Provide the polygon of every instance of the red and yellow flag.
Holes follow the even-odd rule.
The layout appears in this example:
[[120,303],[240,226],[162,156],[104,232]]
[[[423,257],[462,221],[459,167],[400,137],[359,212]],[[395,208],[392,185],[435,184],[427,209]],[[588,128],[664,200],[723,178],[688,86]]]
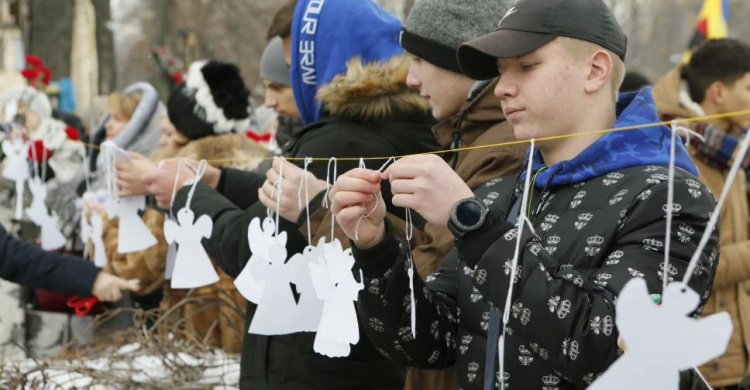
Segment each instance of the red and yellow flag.
[[694,49],[707,40],[712,39],[724,38],[728,36],[729,4],[729,0],[704,0],[698,19],[695,32],[689,43],[684,56],[684,62],[688,62]]

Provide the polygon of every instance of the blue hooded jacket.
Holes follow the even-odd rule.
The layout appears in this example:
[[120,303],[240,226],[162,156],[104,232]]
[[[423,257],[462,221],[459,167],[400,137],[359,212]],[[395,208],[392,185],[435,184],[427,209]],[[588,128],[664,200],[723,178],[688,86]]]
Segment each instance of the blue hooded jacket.
[[359,56],[365,64],[377,61],[385,62],[394,56],[403,53],[399,43],[401,24],[396,17],[371,0],[299,0],[293,14],[291,41],[291,76],[293,92],[301,117],[306,125],[320,119],[323,109],[315,98],[319,88],[332,80],[335,76],[346,72],[346,61]]
[[[660,124],[640,129],[611,132],[605,134],[574,158],[570,160],[558,162],[537,174],[534,185],[540,189],[547,186],[568,185],[586,181],[619,170],[636,166],[651,165],[669,165],[671,129]],[[660,122],[650,86],[636,92],[621,94],[616,107],[617,118],[614,128],[618,128]],[[678,142],[675,151],[675,165],[697,176],[698,171],[682,142]],[[545,166],[541,153],[536,149],[532,166],[534,173]]]

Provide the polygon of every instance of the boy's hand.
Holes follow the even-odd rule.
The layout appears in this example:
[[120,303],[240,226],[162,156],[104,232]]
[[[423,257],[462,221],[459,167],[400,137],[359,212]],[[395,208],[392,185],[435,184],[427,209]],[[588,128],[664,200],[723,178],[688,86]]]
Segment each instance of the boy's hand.
[[429,222],[437,226],[446,226],[453,206],[459,200],[474,196],[473,192],[442,158],[436,155],[419,155],[400,159],[390,166],[383,174],[383,179],[390,180],[393,196],[392,201],[395,206],[407,207],[417,212]]
[[385,226],[383,221],[387,212],[380,191],[381,173],[377,171],[358,168],[350,171],[340,176],[328,195],[331,201],[331,210],[341,228],[348,237],[355,241],[357,247],[363,249],[369,249],[382,241],[385,235]]
[[[308,188],[309,199],[312,199],[327,188],[327,182],[317,179],[313,174],[304,170],[282,158],[275,158],[272,167],[268,170],[266,175],[267,179],[264,184],[258,191],[259,199],[263,205],[272,210],[277,210],[277,201],[279,193],[279,189],[273,189],[279,179],[280,173],[283,173],[283,178],[281,192],[281,198],[278,205],[279,213],[284,219],[294,222],[298,221],[300,215],[307,206],[305,202],[305,187],[303,182],[302,187],[302,191],[300,193],[300,184],[303,176],[306,176]],[[300,202],[300,198],[303,208],[299,208]]]

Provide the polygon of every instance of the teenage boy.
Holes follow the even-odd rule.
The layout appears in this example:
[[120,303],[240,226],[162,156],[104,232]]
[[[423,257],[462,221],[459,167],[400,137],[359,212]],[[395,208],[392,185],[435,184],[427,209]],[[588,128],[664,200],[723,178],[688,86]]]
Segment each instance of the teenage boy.
[[[750,164],[750,158],[746,157],[743,163],[743,168],[735,179],[720,217],[721,241],[719,263],[711,296],[706,305],[703,315],[709,315],[721,311],[727,311],[733,319],[734,331],[727,349],[723,355],[699,368],[713,388],[737,388],[748,367],[748,348],[750,344],[745,331],[750,325],[750,308],[747,303],[750,298],[750,293],[745,287],[750,277],[750,236],[748,232],[748,219],[749,213],[745,172]],[[709,40],[696,50],[689,63],[667,74],[655,86],[654,93],[658,109],[666,121],[676,117],[690,117],[731,113],[750,109],[750,45],[735,39]],[[682,124],[703,135],[705,140],[692,136],[689,150],[700,172],[700,178],[715,195],[720,194],[724,186],[739,140],[750,125],[750,115],[737,115],[705,121]]]
[[[609,367],[619,354],[614,318],[616,296],[631,277],[644,277],[652,293],[661,293],[669,153],[670,128],[654,124],[658,120],[649,88],[616,98],[624,70],[626,39],[609,8],[601,0],[521,0],[500,19],[498,30],[461,46],[458,53],[460,68],[471,78],[484,79],[501,75],[495,91],[518,139],[577,135],[538,143],[533,158],[531,201],[525,215],[534,227],[533,232],[524,224],[520,233],[509,220],[518,216],[523,178],[507,177],[489,181],[474,194],[440,157],[422,156],[401,159],[382,174],[358,168],[342,176],[332,190],[333,211],[342,229],[352,238],[358,225],[358,241],[352,243],[355,258],[365,275],[365,288],[358,299],[360,321],[368,326],[369,339],[393,359],[409,367],[437,368],[456,363],[461,389],[502,388],[501,380],[511,388],[548,387],[563,389],[584,388]],[[415,275],[416,339],[411,334],[407,245],[395,237],[374,190],[383,178],[391,183],[394,204],[412,209],[434,225],[446,225],[454,233],[458,262],[444,262],[438,272],[423,280]],[[715,203],[707,188],[696,180],[696,169],[684,147],[678,144],[673,197],[681,209],[674,215],[673,226],[685,226],[685,240],[671,240],[669,280],[681,279]],[[714,231],[689,286],[706,298],[716,268],[718,233]],[[523,238],[512,299],[512,316],[507,324],[492,324],[505,307],[517,234]],[[498,334],[506,327],[504,372],[499,373],[496,357]],[[599,135],[584,131],[646,124],[645,128]]]

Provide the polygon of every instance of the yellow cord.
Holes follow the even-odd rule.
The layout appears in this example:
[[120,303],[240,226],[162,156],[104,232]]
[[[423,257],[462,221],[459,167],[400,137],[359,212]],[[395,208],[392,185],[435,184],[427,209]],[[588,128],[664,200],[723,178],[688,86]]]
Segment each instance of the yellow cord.
[[[670,121],[664,121],[606,129],[589,131],[537,138],[534,141],[540,142],[571,138],[575,137],[641,129],[659,126],[671,126],[673,122],[680,123],[701,122],[716,119],[737,116],[750,115],[750,110],[741,110],[728,113],[677,119]],[[387,160],[393,158],[399,159],[405,157],[434,154],[436,155],[454,152],[458,152],[488,148],[508,146],[523,144],[530,142],[529,140],[517,140],[507,142],[472,146],[405,155],[395,156],[361,157],[336,157],[337,161],[382,160]],[[208,163],[220,163],[239,162],[249,160],[244,158],[227,158],[223,159],[215,159],[207,160]],[[303,161],[308,157],[284,157],[289,161]],[[311,161],[328,161],[332,157],[312,157]],[[94,149],[99,149],[99,146],[83,142],[88,147]],[[264,157],[263,160],[270,160],[275,157]]]

